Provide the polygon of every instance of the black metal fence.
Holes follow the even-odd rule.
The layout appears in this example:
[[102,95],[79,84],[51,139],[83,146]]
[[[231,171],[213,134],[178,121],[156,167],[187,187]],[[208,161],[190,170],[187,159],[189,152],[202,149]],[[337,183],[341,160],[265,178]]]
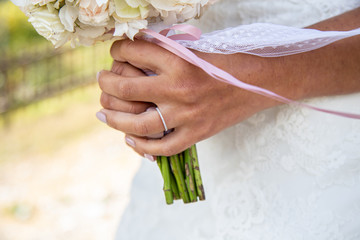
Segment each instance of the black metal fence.
[[95,81],[96,72],[101,69],[110,67],[111,61],[109,51],[110,46],[107,42],[90,47],[85,47],[75,48],[65,47],[58,49],[54,49],[50,44],[44,44],[37,46],[27,46],[23,49],[20,49],[14,53],[10,54],[0,49],[0,114],[3,114],[13,109],[24,106],[33,102],[65,91],[70,89],[88,84]]

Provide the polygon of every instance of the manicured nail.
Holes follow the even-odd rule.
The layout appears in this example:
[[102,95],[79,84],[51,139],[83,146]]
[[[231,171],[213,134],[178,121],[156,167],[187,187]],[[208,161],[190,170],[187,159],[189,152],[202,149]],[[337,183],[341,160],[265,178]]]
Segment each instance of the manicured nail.
[[153,162],[155,161],[155,160],[153,156],[148,154],[144,154],[144,157],[149,160]]
[[97,81],[99,81],[99,78],[101,71],[99,71],[96,76]]
[[126,143],[132,147],[135,147],[136,146],[134,140],[128,137],[125,137]]
[[106,123],[107,123],[106,116],[105,114],[101,112],[97,112],[96,115],[96,116],[101,122]]

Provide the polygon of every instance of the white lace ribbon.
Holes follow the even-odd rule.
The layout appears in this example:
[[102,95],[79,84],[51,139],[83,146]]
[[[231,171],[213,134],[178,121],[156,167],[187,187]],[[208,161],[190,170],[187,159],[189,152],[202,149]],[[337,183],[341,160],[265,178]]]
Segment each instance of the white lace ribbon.
[[232,54],[237,53],[246,53],[263,57],[277,57],[301,53],[320,48],[339,40],[360,34],[360,28],[349,31],[322,31],[311,29],[303,29],[265,23],[254,23],[256,24],[244,25],[213,32],[202,35],[200,39],[195,41],[180,40],[179,43],[185,47],[203,52],[212,53]]

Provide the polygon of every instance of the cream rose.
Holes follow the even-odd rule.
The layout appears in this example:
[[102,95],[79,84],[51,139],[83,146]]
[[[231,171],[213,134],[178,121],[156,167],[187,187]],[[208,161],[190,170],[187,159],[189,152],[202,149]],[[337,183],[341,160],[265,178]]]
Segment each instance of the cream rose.
[[55,0],[31,0],[31,4],[35,5],[38,4],[41,6],[43,6],[49,3],[57,1]]
[[207,0],[200,0],[202,1],[196,0],[148,0],[148,2],[158,10],[171,11],[181,12],[185,7],[189,6],[193,8],[196,8],[198,4],[203,5],[204,5],[209,1]]
[[50,7],[39,7],[32,11],[29,15],[29,22],[33,25],[37,32],[55,45],[56,48],[62,45],[70,39],[69,32],[66,31],[64,26],[61,22],[59,17],[58,12]]
[[142,0],[114,0],[115,14],[114,12],[113,17],[119,21],[123,21],[127,19],[135,19],[139,20],[141,19],[145,19],[148,17],[149,11],[148,5],[149,5],[146,1]]
[[78,8],[70,5],[65,5],[60,9],[59,14],[60,20],[61,22],[64,26],[66,30],[70,32],[74,32],[75,24],[75,22],[78,17]]
[[218,0],[10,0],[14,3],[26,14],[38,33],[48,39],[57,47],[58,47],[70,41],[73,46],[78,45],[90,45],[98,41],[103,41],[109,39],[121,39],[127,37],[131,39],[141,30],[149,27],[160,30],[175,23],[180,23],[199,16],[204,6]]
[[105,26],[109,20],[109,7],[108,1],[92,0],[81,0],[79,6],[79,21],[85,24],[93,26]]
[[145,29],[147,26],[148,22],[145,20],[133,20],[131,21],[130,21],[122,23],[116,22],[115,25],[115,31],[113,35],[116,36],[121,36],[125,35],[129,38],[133,40],[135,35],[139,32],[140,29]]

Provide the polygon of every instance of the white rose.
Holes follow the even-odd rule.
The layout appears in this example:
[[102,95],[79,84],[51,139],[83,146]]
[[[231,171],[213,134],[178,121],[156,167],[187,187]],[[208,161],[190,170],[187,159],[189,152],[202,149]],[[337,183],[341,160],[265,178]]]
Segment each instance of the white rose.
[[128,36],[129,38],[133,40],[135,35],[139,32],[140,29],[145,29],[147,26],[148,22],[145,20],[131,20],[133,21],[123,22],[125,23],[116,22],[115,25],[115,31],[113,35],[116,36],[120,36],[120,37],[124,35]]
[[198,17],[201,15],[201,8],[200,4],[198,4],[193,7],[191,6],[186,6],[177,16],[178,22],[184,22],[184,21]]
[[26,0],[11,0],[12,3],[21,8],[22,7],[26,7],[24,6],[31,4]]
[[90,46],[94,44],[96,42],[96,38],[98,38],[104,35],[105,31],[105,27],[100,27],[102,26],[97,27],[81,26],[81,27],[76,29],[76,34],[75,32],[74,38],[76,38],[78,40],[79,44],[86,46]]
[[57,11],[50,7],[40,7],[29,13],[29,21],[34,27],[38,33],[53,43],[56,48],[64,44],[68,41],[70,37],[70,33],[66,31],[64,26],[61,22]]
[[[115,24],[113,20],[109,21],[108,25],[106,27],[102,26],[91,26],[78,22],[74,32],[72,35],[71,44],[74,47],[78,45],[81,45],[90,46],[94,44],[98,41],[102,41],[109,40],[112,38],[112,31],[115,27]],[[119,38],[115,38],[113,39],[117,39]]]
[[114,18],[120,21],[122,21],[126,19],[143,19],[147,18],[149,13],[149,8],[146,6],[150,5],[145,1],[141,0],[114,0],[115,9],[115,13],[113,15]]
[[133,8],[135,8],[140,7],[138,6],[145,7],[149,5],[149,3],[147,1],[143,0],[125,0],[126,4]]
[[179,12],[187,6],[189,6],[194,8],[199,4],[204,5],[209,1],[205,0],[148,0],[149,3],[154,7],[159,10],[171,11],[175,11]]
[[85,24],[93,26],[105,26],[109,20],[109,12],[108,1],[106,0],[81,0],[79,6],[79,21]]
[[13,3],[20,8],[20,10],[24,12],[27,16],[29,16],[29,12],[35,9],[36,7],[33,5],[32,5],[30,0],[11,0],[12,4]]
[[61,22],[64,26],[66,30],[70,32],[74,32],[75,22],[77,18],[79,13],[77,7],[76,7],[69,5],[65,5],[60,9],[59,14],[60,20]]
[[31,4],[35,5],[38,4],[41,6],[43,6],[51,2],[55,2],[57,0],[31,0]]

